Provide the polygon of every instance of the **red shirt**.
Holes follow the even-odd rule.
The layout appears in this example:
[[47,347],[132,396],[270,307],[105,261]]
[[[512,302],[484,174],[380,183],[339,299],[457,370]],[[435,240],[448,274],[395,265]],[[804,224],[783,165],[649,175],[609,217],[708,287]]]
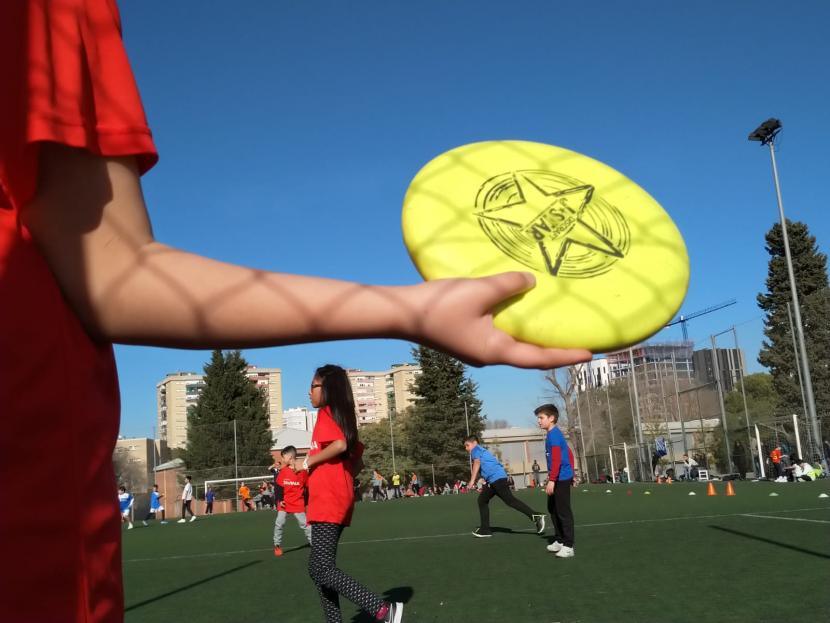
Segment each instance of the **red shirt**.
[[305,502],[304,493],[308,476],[308,472],[304,470],[297,472],[288,466],[284,466],[277,475],[277,484],[283,488],[283,498],[285,505],[284,510],[289,513],[300,513],[305,512]]
[[[346,526],[350,525],[354,502],[353,479],[351,472],[353,460],[358,460],[363,454],[363,444],[358,442],[350,458],[336,457],[314,467],[308,478],[309,500],[307,511],[307,521],[314,523],[334,523]],[[311,448],[308,456],[316,455],[330,443],[337,440],[346,440],[344,433],[333,419],[329,407],[324,407],[318,411],[318,418],[312,434]]]
[[0,508],[0,549],[8,563],[0,573],[0,621],[109,623],[123,621],[119,511],[112,499],[117,488],[112,465],[112,453],[119,426],[119,390],[111,344],[92,342],[64,298],[49,268],[18,216],[35,193],[40,140],[80,147],[100,155],[136,155],[143,172],[156,161],[154,146],[122,42],[117,7],[107,0],[1,0],[0,5],[0,414],[0,483],[53,482],[56,471],[73,486],[52,488],[48,505],[58,512],[46,512],[36,504]]

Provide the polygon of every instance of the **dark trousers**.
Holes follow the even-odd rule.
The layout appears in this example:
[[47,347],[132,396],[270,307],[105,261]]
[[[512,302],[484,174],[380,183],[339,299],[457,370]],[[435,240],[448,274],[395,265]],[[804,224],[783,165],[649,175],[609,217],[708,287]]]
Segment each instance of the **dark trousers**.
[[182,500],[182,509],[181,518],[185,518],[187,512],[192,516],[194,516],[194,513],[191,507],[192,500]]
[[206,502],[205,514],[212,514],[213,512],[213,503],[211,500],[210,502]]
[[485,484],[480,493],[477,500],[480,514],[480,530],[487,533],[490,529],[489,516],[489,502],[494,496],[498,496],[504,503],[520,512],[530,518],[534,515],[541,514],[534,511],[524,503],[514,497],[508,485],[507,478]]
[[312,523],[311,528],[311,550],[308,563],[309,574],[318,590],[326,623],[338,623],[342,622],[339,600],[341,594],[374,617],[383,604],[383,600],[367,588],[340,570],[336,565],[337,549],[343,526],[331,523]]
[[547,509],[554,523],[554,540],[568,547],[574,547],[574,520],[570,502],[573,479],[556,481],[554,494],[548,497]]

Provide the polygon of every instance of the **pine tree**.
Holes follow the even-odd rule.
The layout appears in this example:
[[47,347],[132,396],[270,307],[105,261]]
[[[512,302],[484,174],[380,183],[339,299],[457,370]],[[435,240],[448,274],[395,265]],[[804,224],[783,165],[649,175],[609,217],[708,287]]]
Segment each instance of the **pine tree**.
[[[465,365],[448,355],[419,345],[413,349],[413,354],[422,370],[413,387],[417,400],[407,421],[408,456],[413,464],[420,466],[434,465],[436,482],[440,486],[446,481],[469,476],[469,456],[462,445],[467,433],[467,426],[465,418],[465,401],[470,434],[480,435],[484,428],[484,419],[481,415],[481,402],[476,395],[477,385],[465,375]],[[431,474],[419,473],[422,482],[430,482]]]
[[[818,415],[830,416],[830,332],[828,290],[827,257],[818,250],[815,240],[804,223],[787,221],[788,234],[798,295],[801,306],[802,321]],[[785,257],[781,225],[776,223],[766,235],[766,248],[771,257],[766,282],[767,292],[758,295],[758,304],[766,313],[764,333],[766,337],[758,359],[761,364],[769,369],[773,378],[773,387],[778,397],[777,413],[781,415],[803,411],[796,359],[788,314],[787,303],[791,303],[791,292]]]
[[234,476],[234,419],[236,423],[238,464],[240,477],[262,472],[262,466],[271,464],[269,419],[264,395],[245,375],[247,363],[239,351],[224,352],[217,350],[212,353],[210,362],[204,366],[204,388],[197,403],[188,413],[188,437],[185,459],[188,469],[195,471],[210,470],[209,478],[226,478]]

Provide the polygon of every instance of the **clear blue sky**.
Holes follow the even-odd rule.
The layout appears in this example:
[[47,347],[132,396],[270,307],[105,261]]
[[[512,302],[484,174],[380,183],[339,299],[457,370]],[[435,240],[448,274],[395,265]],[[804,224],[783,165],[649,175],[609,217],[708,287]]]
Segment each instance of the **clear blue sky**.
[[[768,153],[745,137],[759,122],[776,115],[785,125],[778,159],[787,216],[807,222],[825,253],[830,245],[830,225],[825,189],[830,163],[830,82],[828,78],[830,3],[753,1],[676,3],[654,0],[619,3],[454,1],[270,2],[121,2],[125,39],[162,160],[143,180],[157,239],[191,251],[254,267],[387,284],[418,281],[399,234],[401,203],[409,181],[424,163],[443,151],[468,142],[492,139],[522,139],[549,143],[582,152],[619,169],[649,191],[672,215],[686,239],[692,266],[691,288],[682,309],[688,313],[734,297],[738,305],[690,322],[690,336],[707,345],[709,335],[737,324],[753,372],[762,337],[762,321],[754,298],[763,289],[767,263],[763,235],[777,218]],[[309,375],[325,361],[374,371],[410,359],[407,343],[379,339],[245,351],[251,364],[283,368],[284,407],[305,405]],[[122,434],[150,436],[155,420],[155,383],[171,370],[201,370],[208,352],[117,346],[123,405]],[[546,387],[540,372],[496,367],[472,371],[488,416],[523,425]],[[661,331],[654,339],[677,340],[682,336],[678,327]]]

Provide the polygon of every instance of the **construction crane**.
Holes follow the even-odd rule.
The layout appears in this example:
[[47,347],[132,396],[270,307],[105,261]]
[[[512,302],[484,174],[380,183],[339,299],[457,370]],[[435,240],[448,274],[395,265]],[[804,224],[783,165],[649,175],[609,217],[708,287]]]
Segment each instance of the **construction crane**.
[[687,321],[700,316],[705,315],[729,306],[736,304],[736,299],[732,299],[716,305],[685,315],[681,314],[674,320],[666,325],[666,327],[670,327],[679,324],[681,325],[684,341],[688,341]]

